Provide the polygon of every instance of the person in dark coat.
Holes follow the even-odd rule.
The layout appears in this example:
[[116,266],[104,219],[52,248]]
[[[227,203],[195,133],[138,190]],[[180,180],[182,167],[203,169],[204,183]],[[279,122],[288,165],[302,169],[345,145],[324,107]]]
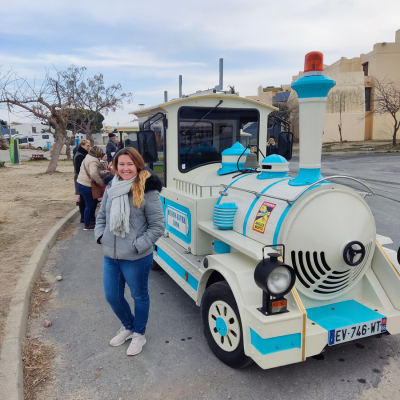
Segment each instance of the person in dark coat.
[[114,133],[110,133],[109,135],[108,133],[109,139],[109,140],[106,146],[107,164],[111,163],[115,154],[117,150],[117,146],[115,142],[116,138],[116,136]]
[[75,192],[78,195],[80,195],[79,206],[81,217],[81,223],[85,222],[84,221],[84,211],[86,207],[85,201],[83,197],[80,193],[76,185],[76,181],[79,174],[82,163],[84,159],[88,153],[90,149],[90,144],[89,140],[83,139],[79,144],[76,151],[73,159],[74,169]]
[[267,156],[274,154],[277,154],[277,146],[276,146],[274,138],[271,137],[268,142],[267,149]]

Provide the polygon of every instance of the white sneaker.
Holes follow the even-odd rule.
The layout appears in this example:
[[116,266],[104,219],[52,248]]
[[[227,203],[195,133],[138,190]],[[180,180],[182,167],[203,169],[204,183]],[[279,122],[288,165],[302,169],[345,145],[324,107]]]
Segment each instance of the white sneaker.
[[138,354],[142,351],[142,349],[146,342],[145,336],[138,333],[133,333],[133,335],[131,343],[127,350],[127,354],[128,356],[132,356]]
[[114,338],[111,339],[110,344],[112,346],[119,346],[123,344],[127,340],[132,338],[133,333],[131,330],[127,329],[126,330],[124,326],[121,326],[121,327]]

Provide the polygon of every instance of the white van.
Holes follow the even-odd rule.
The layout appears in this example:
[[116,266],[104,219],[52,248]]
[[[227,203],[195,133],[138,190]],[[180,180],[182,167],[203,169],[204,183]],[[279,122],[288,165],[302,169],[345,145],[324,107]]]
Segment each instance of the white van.
[[19,140],[19,144],[22,145],[26,145],[30,144],[34,147],[40,150],[42,150],[47,147],[49,150],[54,143],[54,138],[52,134],[48,133],[40,133],[42,134],[38,134],[28,135],[18,134],[13,136],[14,138]]
[[48,133],[42,133],[40,134],[34,134],[33,133],[32,138],[34,138],[33,146],[41,150],[46,147],[50,149],[54,143],[54,137],[52,134]]

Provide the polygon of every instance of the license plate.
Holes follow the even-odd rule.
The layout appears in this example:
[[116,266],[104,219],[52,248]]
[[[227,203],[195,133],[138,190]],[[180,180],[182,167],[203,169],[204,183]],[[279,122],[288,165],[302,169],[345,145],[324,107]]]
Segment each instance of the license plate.
[[328,342],[330,346],[338,344],[373,335],[380,334],[386,332],[386,318],[376,320],[358,324],[352,325],[345,327],[332,330],[329,331]]

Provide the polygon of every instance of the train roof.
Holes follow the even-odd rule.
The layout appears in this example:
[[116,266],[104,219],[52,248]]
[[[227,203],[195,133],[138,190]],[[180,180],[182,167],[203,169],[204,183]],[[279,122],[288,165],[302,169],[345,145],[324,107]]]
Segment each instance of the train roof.
[[195,95],[171,100],[171,101],[150,107],[141,109],[134,111],[128,113],[133,114],[139,118],[144,117],[149,117],[159,112],[162,113],[167,113],[168,106],[178,103],[183,102],[200,99],[215,98],[221,99],[226,98],[243,102],[253,103],[266,108],[273,110],[273,111],[278,110],[278,108],[259,101],[254,100],[238,96],[234,94],[211,94],[207,95]]

